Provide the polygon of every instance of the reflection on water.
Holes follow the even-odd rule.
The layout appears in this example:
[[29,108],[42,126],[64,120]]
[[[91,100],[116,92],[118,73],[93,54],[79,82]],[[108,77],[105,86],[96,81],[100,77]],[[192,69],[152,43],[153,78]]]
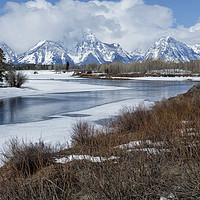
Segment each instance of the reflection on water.
[[11,98],[4,100],[0,101],[0,120],[1,124],[8,123],[6,122],[13,123],[15,122],[15,118],[17,118],[17,116],[20,111],[24,105],[22,102],[22,98],[20,97],[16,97],[18,98]]
[[151,101],[158,101],[164,98],[168,98],[187,91],[191,87],[196,83],[190,82],[173,82],[151,81],[147,81],[105,80],[81,79],[79,80],[72,80],[72,82],[75,81],[86,84],[93,84],[109,86],[127,87],[125,89],[106,91],[77,92],[62,93],[48,94],[37,96],[20,97],[14,98],[4,99],[0,101],[0,124],[5,124],[22,123],[47,119],[52,115],[65,113],[66,116],[73,117],[78,117],[79,115],[74,114],[73,116],[67,113],[69,112],[78,111],[110,103],[115,102],[121,101],[129,99],[143,99]]

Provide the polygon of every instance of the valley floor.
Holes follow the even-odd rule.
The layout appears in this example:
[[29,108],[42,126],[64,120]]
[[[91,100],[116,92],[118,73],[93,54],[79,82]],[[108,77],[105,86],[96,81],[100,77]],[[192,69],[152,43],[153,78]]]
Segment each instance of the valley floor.
[[[81,84],[77,82],[63,81],[63,80],[81,79],[78,77],[74,77],[71,72],[69,73],[57,73],[57,74],[53,71],[42,70],[37,73],[39,74],[34,74],[34,71],[24,71],[28,76],[29,81],[21,88],[0,88],[0,99],[23,96],[35,95],[34,96],[50,93],[75,92],[89,91],[108,90],[112,90],[127,89],[121,87],[105,86],[95,85]],[[62,116],[54,115],[51,120],[46,120],[35,122],[4,125],[0,125],[0,147],[9,139],[17,136],[19,138],[25,138],[32,141],[37,141],[41,139],[45,141],[53,143],[60,142],[70,142],[70,132],[73,124],[77,122],[81,118],[77,118],[66,116]],[[118,114],[119,110],[123,106],[136,106],[142,102],[144,104],[148,104],[142,99],[137,99],[133,100],[128,100],[107,104],[93,108],[76,112],[75,114],[89,115],[83,119],[89,121],[98,121],[99,119],[108,118]],[[139,77],[132,79],[143,80],[149,80],[154,81],[158,80],[171,81],[184,81],[190,79],[196,81],[200,81],[200,77]],[[67,114],[74,114],[73,112]]]

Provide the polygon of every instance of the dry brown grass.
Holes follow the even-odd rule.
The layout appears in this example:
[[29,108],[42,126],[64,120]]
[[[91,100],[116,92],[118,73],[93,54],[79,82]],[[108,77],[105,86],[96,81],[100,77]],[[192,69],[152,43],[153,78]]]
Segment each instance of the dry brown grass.
[[[141,200],[145,199],[152,200],[159,199],[163,196],[169,199],[189,199],[193,200],[200,199],[200,97],[197,93],[196,95],[184,95],[158,103],[150,109],[144,107],[132,108],[124,108],[118,117],[109,121],[106,127],[97,130],[92,125],[87,122],[82,121],[74,125],[72,136],[72,146],[66,150],[55,153],[49,146],[31,143],[26,146],[20,146],[18,142],[14,142],[14,151],[13,148],[13,141],[8,151],[4,152],[5,164],[0,171],[0,198],[5,199],[68,199],[97,200],[136,199]],[[94,162],[87,160],[75,160],[62,164],[54,163],[54,156],[61,157],[64,155],[85,155],[98,156],[102,158],[102,162]],[[27,153],[34,161],[26,160]],[[131,142],[133,145],[119,146]],[[36,152],[37,157],[32,156],[32,152]],[[108,159],[112,156],[116,157],[112,160]]]

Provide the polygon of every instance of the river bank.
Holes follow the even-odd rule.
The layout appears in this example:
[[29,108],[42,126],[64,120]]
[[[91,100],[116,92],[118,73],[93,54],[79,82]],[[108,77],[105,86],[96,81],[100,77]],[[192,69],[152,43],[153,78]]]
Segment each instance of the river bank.
[[175,74],[162,74],[160,73],[156,74],[152,73],[146,74],[137,73],[121,74],[114,74],[96,73],[75,73],[74,75],[79,77],[82,78],[100,79],[113,80],[137,80],[156,81],[197,81],[195,82],[200,81],[200,75],[198,74],[184,74],[179,73]]

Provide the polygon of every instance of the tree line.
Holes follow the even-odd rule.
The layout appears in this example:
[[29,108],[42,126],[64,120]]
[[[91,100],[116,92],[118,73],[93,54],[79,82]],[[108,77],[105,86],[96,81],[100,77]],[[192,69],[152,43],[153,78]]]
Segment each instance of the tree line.
[[122,62],[105,63],[98,65],[94,63],[87,64],[83,65],[82,71],[88,71],[86,72],[94,71],[102,73],[114,74],[131,73],[138,73],[147,74],[145,73],[154,74],[164,73],[167,74],[175,74],[179,73],[186,74],[191,74],[200,73],[200,60],[192,60],[188,62],[181,62],[181,61],[177,63],[175,62],[166,62],[160,59],[155,60],[153,59],[148,59],[141,62],[121,63]]

